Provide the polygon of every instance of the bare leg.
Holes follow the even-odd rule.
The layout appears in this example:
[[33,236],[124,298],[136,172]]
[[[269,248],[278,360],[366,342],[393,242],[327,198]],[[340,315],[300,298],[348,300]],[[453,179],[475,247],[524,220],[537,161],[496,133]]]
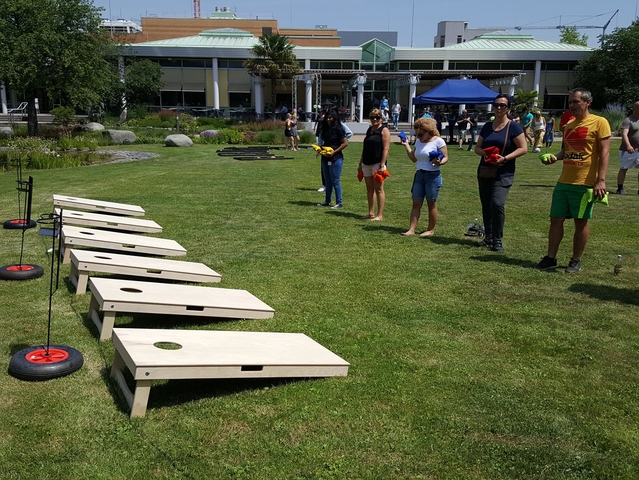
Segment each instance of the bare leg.
[[622,185],[624,184],[627,172],[627,169],[620,169],[617,176],[617,183],[618,185]]
[[564,232],[564,225],[565,217],[551,217],[551,222],[549,232],[548,245],[548,249],[547,256],[551,258],[556,258],[559,246],[563,238]]
[[589,238],[589,227],[588,220],[584,219],[574,219],[575,227],[575,231],[573,239],[573,253],[572,257],[575,259],[580,259],[583,254]]
[[413,202],[410,217],[410,224],[409,229],[405,232],[400,235],[406,236],[415,235],[415,229],[417,225],[420,215],[421,209],[423,205],[423,200],[413,200]]
[[367,194],[368,210],[368,214],[364,218],[369,218],[369,219],[374,217],[374,193],[375,195],[374,181],[373,177],[365,177],[364,179],[366,183]]
[[427,230],[423,232],[420,236],[424,237],[425,236],[429,236],[433,235],[435,226],[438,218],[438,213],[436,201],[427,201],[428,211],[428,226]]
[[385,195],[383,183],[373,179],[374,186],[374,190],[377,201],[378,210],[377,215],[372,218],[373,221],[379,221],[383,220],[383,214],[385,203]]

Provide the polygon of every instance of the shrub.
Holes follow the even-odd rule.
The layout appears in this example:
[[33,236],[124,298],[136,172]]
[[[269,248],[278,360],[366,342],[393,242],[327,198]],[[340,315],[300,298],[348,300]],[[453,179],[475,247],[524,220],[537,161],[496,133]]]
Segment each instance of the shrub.
[[76,122],[75,112],[73,108],[60,106],[51,110],[50,113],[54,116],[53,123],[66,126]]
[[607,119],[610,125],[612,132],[616,132],[619,136],[621,133],[621,129],[623,121],[627,116],[626,110],[622,105],[618,104],[609,104],[600,112],[592,112],[602,116]]

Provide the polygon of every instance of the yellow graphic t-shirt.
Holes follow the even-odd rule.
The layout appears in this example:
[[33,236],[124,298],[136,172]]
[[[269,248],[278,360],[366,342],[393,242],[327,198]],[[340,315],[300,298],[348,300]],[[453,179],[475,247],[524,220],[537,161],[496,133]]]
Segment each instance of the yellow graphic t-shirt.
[[591,114],[581,121],[573,119],[565,126],[563,139],[564,143],[564,156],[562,173],[559,179],[561,183],[576,185],[594,186],[596,180],[599,167],[600,153],[598,140],[612,136],[609,122],[602,117]]

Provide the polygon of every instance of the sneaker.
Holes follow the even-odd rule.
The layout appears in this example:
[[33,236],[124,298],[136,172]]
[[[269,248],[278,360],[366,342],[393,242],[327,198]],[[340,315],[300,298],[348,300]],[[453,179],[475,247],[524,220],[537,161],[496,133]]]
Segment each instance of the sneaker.
[[489,237],[486,237],[481,241],[474,244],[475,247],[492,247],[493,243],[493,239],[491,236],[487,236]]
[[326,188],[323,186],[322,186],[316,191],[321,192],[325,192]]
[[544,256],[541,261],[537,264],[536,268],[540,270],[548,270],[555,269],[557,266],[557,262],[556,258],[551,258],[548,256]]
[[329,207],[330,205],[330,203],[326,202],[322,203],[318,203],[317,206],[318,207]]
[[540,151],[540,149],[539,148],[535,148],[533,151],[533,153],[539,153]]
[[565,270],[565,273],[576,273],[580,271],[581,269],[580,260],[578,259],[571,258],[568,265]]
[[490,250],[499,253],[504,253],[505,251],[503,247],[501,239],[494,238],[492,246]]
[[625,195],[627,194],[625,190],[626,189],[617,189],[616,192],[616,194]]
[[331,209],[339,209],[343,208],[343,204],[339,203],[331,207]]

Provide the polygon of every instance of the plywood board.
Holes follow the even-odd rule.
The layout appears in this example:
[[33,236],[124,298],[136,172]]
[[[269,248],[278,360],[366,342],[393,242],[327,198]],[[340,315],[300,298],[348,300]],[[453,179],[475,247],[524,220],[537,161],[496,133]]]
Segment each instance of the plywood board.
[[187,285],[178,285],[92,277],[89,280],[89,286],[92,296],[89,314],[100,331],[100,340],[110,339],[116,313],[137,313],[254,319],[272,318],[275,310],[247,291],[243,290]]
[[69,249],[81,246],[110,250],[165,256],[186,256],[187,250],[174,240],[130,234],[78,227],[66,225],[62,227],[61,252],[63,263],[70,263],[70,256]]
[[76,197],[54,194],[53,197],[54,206],[77,208],[79,209],[97,211],[115,214],[133,216],[145,216],[145,211],[141,206],[112,202]]
[[61,210],[56,208],[54,213],[59,214],[62,212],[62,220],[63,224],[105,228],[127,232],[148,233],[162,233],[162,226],[151,220],[132,217],[127,217],[69,210]]
[[76,287],[76,294],[82,294],[86,292],[87,281],[90,272],[108,273],[138,277],[174,280],[190,282],[217,282],[221,281],[221,275],[202,263],[190,262],[120,254],[70,249],[71,269],[70,280]]
[[[112,370],[112,374],[124,392],[130,407],[132,417],[145,415],[152,380],[216,378],[293,378],[347,376],[349,363],[304,334],[294,333],[165,330],[129,329],[113,329],[113,341],[116,352]],[[129,390],[122,375],[126,365],[136,382],[135,393]],[[179,349],[164,349],[157,345],[174,344]]]

